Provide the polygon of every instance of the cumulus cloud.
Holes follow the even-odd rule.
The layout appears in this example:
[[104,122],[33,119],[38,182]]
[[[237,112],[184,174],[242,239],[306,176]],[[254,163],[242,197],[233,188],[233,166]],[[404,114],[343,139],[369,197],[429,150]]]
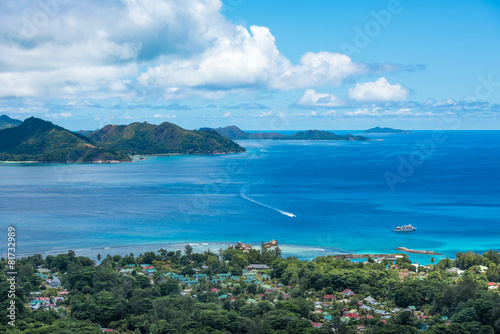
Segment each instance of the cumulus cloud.
[[390,102],[405,101],[409,94],[409,90],[398,83],[398,84],[391,85],[385,78],[382,77],[374,82],[357,83],[354,87],[349,89],[348,96],[353,100],[360,102]]
[[266,112],[262,112],[260,115],[260,117],[265,117],[274,116],[274,115],[273,111],[270,111]]
[[176,115],[160,114],[156,114],[152,116],[155,118],[177,118],[177,116]]
[[412,115],[412,111],[411,108],[401,108],[397,110],[389,110],[384,112],[384,115],[395,115],[404,116],[408,116]]
[[362,109],[359,109],[355,111],[348,111],[343,113],[343,115],[348,116],[380,116],[379,109],[381,108],[374,108],[371,110],[370,110],[366,108]]
[[424,103],[424,106],[429,107],[445,107],[454,106],[458,105],[458,103],[452,99],[443,100],[439,100],[429,99]]
[[[150,94],[157,98],[176,99],[197,95],[207,99],[217,99],[236,89],[259,89],[286,90],[339,85],[347,78],[369,72],[369,66],[353,62],[349,56],[332,52],[305,53],[295,65],[277,49],[274,37],[268,28],[254,25],[248,28],[230,22],[221,14],[222,0],[193,0],[188,2],[171,0],[120,0],[106,2],[89,0],[84,2],[55,2],[57,6],[48,10],[37,2],[28,7],[24,1],[0,3],[0,47],[0,96],[64,97],[69,99],[122,97],[138,99]],[[41,13],[48,18],[43,24],[35,24],[34,17]]]
[[329,110],[331,111],[324,112],[320,115],[325,116],[336,116],[336,114],[337,114],[335,110]]
[[341,100],[334,95],[323,93],[318,93],[313,89],[307,89],[297,103],[298,105],[312,107],[330,107],[339,106],[343,104]]
[[298,65],[292,65],[287,61],[285,65],[284,72],[277,77],[271,85],[272,87],[280,89],[294,89],[310,87],[336,86],[341,84],[343,80],[349,77],[368,72],[368,67],[363,64],[353,63],[350,57],[339,53],[321,52],[317,53],[309,52],[302,56]]
[[50,114],[45,114],[46,117],[53,118],[69,118],[74,116],[69,112],[62,112],[64,113]]

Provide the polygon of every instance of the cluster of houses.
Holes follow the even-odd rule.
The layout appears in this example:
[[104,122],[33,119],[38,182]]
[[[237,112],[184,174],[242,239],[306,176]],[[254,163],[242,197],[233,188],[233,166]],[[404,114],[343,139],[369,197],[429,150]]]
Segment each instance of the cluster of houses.
[[48,310],[50,309],[58,311],[58,305],[65,300],[65,297],[68,293],[68,291],[60,291],[57,296],[52,297],[48,297],[36,296],[41,294],[41,292],[34,292],[30,293],[29,303],[30,309],[35,310]]
[[[331,323],[333,320],[332,311],[337,311],[339,307],[342,307],[340,321],[345,324],[351,323],[355,323],[361,320],[378,318],[381,322],[385,323],[393,316],[401,312],[410,312],[419,320],[426,321],[430,316],[424,314],[416,309],[413,305],[406,308],[400,308],[396,307],[392,308],[388,307],[382,303],[376,301],[373,297],[369,296],[358,302],[356,308],[347,308],[344,306],[352,300],[349,298],[355,295],[351,289],[346,289],[342,292],[343,298],[338,300],[334,295],[328,294],[315,301],[314,305],[315,309],[314,313],[322,314],[324,322],[320,323],[311,322],[314,327],[321,327],[326,323]],[[443,316],[439,319],[447,325],[450,324],[448,317]],[[364,324],[358,323],[357,326],[358,332],[362,332],[365,328]],[[424,323],[421,329],[424,330],[430,326]],[[335,303],[341,303],[343,306],[336,306]]]
[[[201,270],[194,270],[196,273],[192,275],[181,275],[171,271],[162,274],[163,278],[176,280],[188,286],[189,287],[180,292],[181,295],[195,297],[191,288],[197,284],[211,282],[217,286],[203,292],[209,292],[216,293],[219,299],[232,301],[236,299],[231,293],[220,291],[219,288],[223,289],[239,287],[242,282],[253,284],[258,284],[268,293],[275,291],[281,291],[283,299],[291,298],[288,294],[282,291],[283,284],[272,282],[270,276],[263,271],[270,269],[267,265],[251,264],[243,272],[241,276],[236,276],[229,273],[220,273],[212,275],[198,273]],[[383,304],[378,302],[370,296],[368,296],[358,303],[358,307],[354,309],[342,308],[340,321],[344,323],[357,322],[363,319],[373,319],[377,317],[384,323],[395,314],[404,311],[410,311],[419,319],[425,320],[426,316],[417,311],[415,307],[411,306],[405,309],[397,308],[388,308]],[[315,313],[320,314],[324,320],[318,323],[312,322],[313,327],[321,327],[326,323],[332,322],[334,318],[332,314],[332,310],[336,310],[341,306],[335,303],[345,303],[343,305],[350,303],[351,299],[355,294],[351,289],[346,289],[336,295],[344,298],[338,298],[332,294],[326,294],[319,300],[314,300]],[[149,276],[156,272],[156,268],[148,264],[137,265],[133,265],[129,268],[121,268],[119,273],[130,274],[135,270]],[[265,299],[265,294],[261,294],[256,297],[247,299],[247,304],[257,304],[260,299]],[[400,278],[403,278],[410,274],[407,270],[400,270]],[[359,323],[358,330],[364,330],[363,325]],[[209,269],[205,265],[201,269]]]
[[[135,271],[137,272],[146,274],[148,276],[152,276],[155,272],[156,274],[157,270],[156,267],[150,264],[141,264],[139,265],[131,264],[127,266],[129,267],[119,269],[119,273],[130,275]],[[169,265],[164,265],[167,266]]]
[[[257,273],[261,270],[271,269],[267,265],[259,264],[251,264],[244,270],[242,276],[235,276],[229,273],[221,273],[211,276],[204,274],[199,274],[200,269],[196,268],[192,270],[197,273],[190,276],[181,275],[171,271],[161,274],[166,278],[174,279],[190,286],[196,285],[202,281],[208,281],[214,283],[214,284],[221,283],[223,287],[231,284],[230,282],[226,284],[222,283],[227,279],[235,281],[242,281],[248,283],[255,283],[263,285],[265,284],[261,281],[257,280]],[[155,266],[148,264],[141,264],[139,265],[130,265],[126,268],[120,268],[119,273],[126,275],[131,275],[134,271],[140,274],[144,274],[150,277],[157,272],[157,268]],[[259,275],[261,279],[265,280],[270,279],[270,275],[265,274]],[[208,266],[201,266],[201,270],[208,269]],[[268,288],[272,290],[272,287]]]
[[34,274],[38,276],[42,279],[42,283],[44,283],[48,285],[48,287],[53,288],[57,288],[61,287],[61,282],[58,276],[53,274],[52,278],[48,278],[50,277],[50,270],[46,268],[38,268],[37,270],[38,272]]
[[[242,275],[237,276],[230,273],[219,273],[212,275],[199,273],[209,268],[208,266],[192,269],[195,273],[191,275],[181,275],[169,270],[169,264],[164,264],[160,269],[147,263],[138,265],[130,265],[119,269],[119,273],[126,275],[138,274],[147,276],[151,278],[159,271],[155,278],[162,280],[169,279],[176,280],[184,284],[185,289],[179,293],[184,296],[196,297],[192,292],[192,287],[201,283],[212,283],[217,286],[202,292],[206,293],[211,292],[217,294],[219,299],[233,301],[237,298],[232,296],[228,289],[236,288],[242,283],[255,284],[260,285],[266,294],[276,291],[281,293],[281,298],[285,299],[290,298],[282,284],[274,282],[266,272],[270,269],[267,265],[259,264],[251,264],[243,271]],[[334,319],[334,314],[342,313],[339,320],[343,323],[357,323],[358,332],[365,329],[360,320],[377,318],[384,323],[394,315],[405,311],[412,312],[417,319],[424,321],[429,317],[416,309],[414,305],[404,309],[396,307],[392,308],[379,302],[370,296],[358,301],[353,309],[352,298],[356,294],[350,289],[346,289],[338,293],[308,299],[314,302],[314,312],[322,318],[322,322],[312,322],[313,327],[321,327],[326,323],[331,323]],[[39,310],[58,309],[58,304],[64,300],[67,291],[59,291],[57,296],[51,297],[42,297],[40,292],[31,292],[29,307],[33,310]],[[51,275],[49,270],[45,268],[39,268],[37,274],[48,287],[56,289],[62,287],[58,275]],[[425,278],[425,273],[414,273],[404,269],[398,271],[399,278],[403,279],[408,276],[415,276],[419,279]],[[265,294],[260,294],[247,299],[247,304],[257,304],[259,299],[265,299]],[[500,290],[500,283],[490,281],[487,288]],[[448,273],[461,275],[463,271],[457,268],[449,268]],[[102,332],[113,332],[113,329],[101,328]],[[447,317],[442,316],[440,320],[449,324]],[[351,305],[348,309],[347,304]]]
[[243,270],[242,276],[236,276],[229,273],[219,273],[213,276],[210,276],[206,274],[195,274],[191,277],[187,277],[183,275],[176,274],[172,272],[165,273],[164,276],[181,282],[190,286],[198,284],[202,281],[210,282],[216,284],[221,284],[222,288],[231,285],[237,286],[234,282],[243,282],[247,283],[252,284],[252,283],[259,284],[264,287],[268,291],[274,291],[275,289],[269,285],[264,282],[272,278],[266,274],[258,274],[258,270],[254,269],[252,270]]

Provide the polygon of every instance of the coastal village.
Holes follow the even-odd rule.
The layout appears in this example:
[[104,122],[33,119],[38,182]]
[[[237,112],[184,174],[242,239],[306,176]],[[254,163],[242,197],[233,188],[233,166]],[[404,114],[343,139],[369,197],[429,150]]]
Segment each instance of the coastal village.
[[[151,263],[133,263],[114,267],[117,275],[143,281],[152,286],[169,286],[169,293],[191,299],[222,304],[224,308],[229,308],[232,303],[271,308],[296,296],[301,284],[286,284],[276,277],[276,269],[264,263],[252,263],[235,272],[217,270],[221,267],[206,264],[196,265],[194,260],[184,265],[154,259]],[[386,298],[374,298],[359,285],[336,290],[330,287],[319,289],[310,288],[305,291],[305,299],[311,306],[310,313],[302,319],[308,321],[313,328],[324,329],[334,333],[342,326],[360,332],[375,324],[382,326],[390,322],[392,318],[409,317],[424,331],[431,325],[441,324],[448,327],[451,323],[451,318],[445,314],[432,314],[428,308],[411,305],[401,306]],[[457,281],[464,275],[473,275],[490,292],[499,294],[500,282],[487,280],[488,267],[480,265],[464,270],[453,266],[437,272],[433,265],[422,267],[411,266],[411,261],[392,258],[369,258],[356,263],[346,260],[340,260],[360,268],[378,265],[394,275],[401,282],[409,282],[415,280],[426,280],[437,275],[450,282]],[[54,271],[38,266],[35,274],[42,282],[39,291],[30,291],[26,306],[35,312],[54,311],[64,318],[72,313],[69,301],[75,291],[66,291],[65,280],[66,273]],[[103,333],[130,333],[126,328],[109,328],[99,325]],[[228,251],[247,253],[252,249],[240,243],[234,247],[230,246]],[[264,252],[273,252],[269,248],[277,248],[277,242],[265,243]],[[111,263],[122,258],[118,256],[109,256],[100,264]],[[231,260],[222,260],[222,266],[230,264]],[[188,246],[185,253],[191,255]],[[141,254],[139,258],[146,258]]]

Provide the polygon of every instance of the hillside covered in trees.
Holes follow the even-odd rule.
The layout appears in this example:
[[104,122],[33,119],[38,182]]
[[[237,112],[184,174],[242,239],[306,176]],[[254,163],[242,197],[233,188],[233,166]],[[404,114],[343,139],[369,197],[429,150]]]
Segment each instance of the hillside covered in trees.
[[127,155],[113,150],[99,147],[89,139],[46,121],[31,116],[20,125],[0,130],[0,161],[32,161],[48,163],[54,162],[69,163],[123,162],[124,161],[132,161]]
[[186,130],[174,124],[167,122],[157,125],[145,123],[133,123],[129,125],[108,125],[99,130],[89,134],[87,137],[102,146],[132,155],[161,154],[215,154],[244,152],[245,149],[231,140],[223,137],[216,132],[211,130],[196,130],[194,131]]
[[[367,141],[371,139],[361,136],[354,136],[349,134],[345,135],[338,135],[329,131],[315,130],[300,131],[290,135],[273,132],[247,132],[242,130],[235,125],[222,128],[212,129],[220,134],[220,135],[230,139],[262,139],[285,140],[320,140],[343,141]],[[211,128],[203,128],[207,130]]]
[[483,254],[457,253],[456,260],[445,259],[433,266],[416,268],[408,259],[400,258],[394,264],[387,260],[368,259],[362,264],[327,256],[319,257],[311,261],[301,261],[294,257],[282,258],[280,248],[244,251],[234,249],[196,254],[188,244],[183,252],[160,249],[157,253],[149,252],[135,256],[108,255],[96,264],[88,258],[76,256],[74,252],[43,258],[37,255],[19,260],[17,268],[16,327],[9,326],[7,314],[9,284],[6,275],[7,262],[3,258],[0,285],[0,333],[54,334],[71,333],[95,334],[105,332],[138,334],[183,333],[349,333],[412,333],[487,334],[500,333],[500,312],[499,277],[500,254],[495,250]]
[[108,125],[101,129],[84,135],[70,131],[44,120],[32,117],[27,119],[19,125],[10,118],[2,116],[0,120],[0,126],[5,125],[4,129],[0,131],[0,161],[56,163],[91,163],[124,162],[132,161],[129,155],[166,154],[218,154],[244,152],[244,148],[231,140],[223,137],[213,130],[204,130],[192,131],[183,129],[174,124],[166,122],[159,125],[144,123],[134,123],[122,126]]
[[0,130],[3,129],[12,127],[20,125],[22,122],[21,120],[13,119],[6,115],[1,115],[0,118]]

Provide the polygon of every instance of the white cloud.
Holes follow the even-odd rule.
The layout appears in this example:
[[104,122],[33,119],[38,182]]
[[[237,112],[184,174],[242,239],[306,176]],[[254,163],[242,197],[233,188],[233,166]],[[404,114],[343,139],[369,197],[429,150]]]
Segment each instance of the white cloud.
[[299,64],[295,65],[291,65],[287,61],[286,67],[271,86],[282,90],[310,87],[337,86],[341,84],[343,80],[349,77],[367,72],[368,68],[364,64],[353,63],[349,56],[337,53],[323,52],[316,53],[308,52],[301,57]]
[[443,100],[439,100],[429,99],[424,103],[424,106],[429,107],[441,107],[454,106],[458,105],[458,103],[452,99]]
[[135,97],[138,89],[157,98],[175,99],[196,95],[209,99],[221,98],[236,89],[261,89],[286,90],[339,85],[347,78],[370,71],[367,66],[353,62],[349,56],[331,52],[305,53],[297,64],[293,64],[281,54],[269,29],[261,26],[246,27],[229,22],[221,13],[222,0],[193,0],[188,2],[171,0],[128,0],[104,2],[96,0],[82,2],[58,2],[56,13],[50,15],[45,25],[27,31],[25,17],[43,11],[39,5],[27,6],[25,2],[0,2],[0,49],[0,96],[64,97],[70,99],[86,98]]
[[62,112],[64,113],[52,114],[45,114],[46,117],[53,118],[66,118],[73,117],[73,115],[69,112]]
[[412,112],[410,108],[401,108],[398,110],[389,110],[384,112],[384,115],[395,115],[404,116],[408,116],[412,115]]
[[350,88],[347,95],[353,100],[360,102],[374,102],[405,101],[410,91],[404,87],[400,83],[392,85],[383,77],[374,82],[357,83],[354,88]]
[[260,117],[265,117],[274,116],[274,115],[273,111],[270,111],[266,112],[262,112],[260,115]]
[[297,103],[298,105],[305,106],[326,107],[330,107],[342,105],[342,103],[336,96],[324,93],[318,93],[313,89],[307,89]]
[[231,113],[229,112],[226,113],[222,116],[227,117],[231,117]]
[[334,110],[330,110],[330,111],[322,113],[321,115],[324,116],[336,116],[336,111]]
[[177,116],[175,115],[160,114],[156,114],[152,116],[155,118],[177,118]]
[[352,111],[344,112],[343,115],[350,116],[380,116],[380,113],[377,111],[381,108],[374,108],[371,110],[364,108],[366,109],[359,109],[355,111]]

